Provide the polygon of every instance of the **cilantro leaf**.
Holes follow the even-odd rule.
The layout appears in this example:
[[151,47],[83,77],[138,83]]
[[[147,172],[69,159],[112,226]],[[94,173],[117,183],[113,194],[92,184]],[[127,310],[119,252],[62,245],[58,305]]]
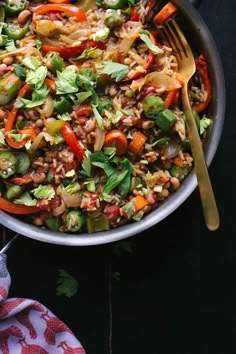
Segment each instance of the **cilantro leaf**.
[[164,53],[164,51],[152,42],[152,41],[148,32],[146,31],[141,31],[140,33],[140,37],[142,40],[147,46],[151,51],[154,54],[160,54]]
[[93,112],[98,126],[102,131],[104,129],[103,124],[103,118],[98,111],[95,105],[92,105]]
[[58,119],[61,120],[66,121],[70,121],[72,119],[69,113],[67,112],[60,115],[59,113],[57,116]]
[[29,136],[29,134],[26,134],[22,133],[24,134],[12,133],[9,132],[7,135],[8,135],[8,137],[12,138],[17,142],[21,142]]
[[103,196],[104,194],[108,194],[109,195],[111,191],[117,187],[122,181],[125,177],[127,175],[128,171],[127,170],[117,174],[116,172],[111,175],[105,185],[104,185],[102,193],[100,195],[99,199],[102,200],[103,200]]
[[92,179],[85,181],[85,185],[87,186],[87,190],[90,192],[92,192],[92,193],[96,191],[95,181]]
[[135,211],[135,204],[132,200],[131,202],[129,202],[126,204],[121,208],[127,216],[129,219],[132,216]]
[[102,71],[103,74],[107,74],[111,76],[111,78],[114,78],[116,82],[117,82],[125,78],[127,75],[129,71],[129,67],[126,65],[115,62],[107,61],[103,61],[104,67]]
[[35,88],[32,93],[32,100],[27,99],[19,97],[16,100],[14,106],[17,108],[23,108],[21,107],[32,108],[41,105],[46,101],[46,97],[49,92],[45,83],[39,88]]
[[59,277],[57,283],[56,293],[58,296],[63,295],[68,298],[70,298],[76,294],[78,290],[78,281],[71,275],[62,269],[60,270],[59,271]]
[[39,60],[36,57],[32,56],[27,56],[22,60],[22,64],[26,66],[27,68],[35,71],[40,65],[41,64]]
[[40,184],[37,188],[33,189],[32,192],[36,198],[41,199],[46,199],[50,200],[54,198],[55,194],[55,191],[53,187],[49,185],[42,185]]
[[85,154],[86,156],[84,158],[81,167],[82,165],[82,170],[80,170],[80,173],[89,177],[91,176],[91,169],[92,165],[91,167],[90,153],[91,155],[90,151],[86,150]]
[[45,79],[47,75],[47,67],[45,66],[40,66],[35,70],[28,70],[27,72],[26,79],[26,83],[31,84],[33,84],[37,87],[35,88],[40,88],[44,82]]
[[65,190],[70,194],[72,195],[72,194],[76,193],[81,190],[80,184],[77,182],[73,182],[75,183],[71,183],[67,186],[66,186]]
[[16,48],[14,40],[10,39],[7,41],[7,43],[5,47],[8,52],[11,52],[16,50],[18,48]]
[[81,105],[85,100],[91,96],[92,96],[92,92],[86,91],[84,92],[80,92],[75,95],[70,95],[70,97],[75,105]]
[[35,206],[37,205],[37,201],[36,199],[32,199],[32,198],[28,192],[24,192],[26,193],[21,194],[18,198],[13,201],[15,205],[16,204],[22,204],[28,206]]
[[200,121],[200,134],[201,136],[210,125],[211,127],[212,121],[210,118],[208,118],[204,115],[202,119]]
[[15,70],[16,75],[19,77],[25,77],[26,75],[25,71],[24,70],[21,65],[17,64],[13,64],[13,66]]
[[61,71],[57,71],[57,79],[55,80],[57,88],[56,94],[65,94],[74,93],[78,92],[77,77],[76,71],[74,69],[66,68]]
[[40,52],[42,44],[42,43],[43,42],[38,39],[36,39],[35,43],[36,41],[36,47]]

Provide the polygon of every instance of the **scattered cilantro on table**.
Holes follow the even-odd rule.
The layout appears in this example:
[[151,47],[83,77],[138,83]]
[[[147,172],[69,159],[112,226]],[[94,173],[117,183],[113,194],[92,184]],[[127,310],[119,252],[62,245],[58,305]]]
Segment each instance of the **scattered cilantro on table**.
[[78,282],[73,276],[62,269],[60,269],[57,283],[56,294],[59,296],[63,295],[68,298],[70,298],[74,296],[77,293],[78,289]]

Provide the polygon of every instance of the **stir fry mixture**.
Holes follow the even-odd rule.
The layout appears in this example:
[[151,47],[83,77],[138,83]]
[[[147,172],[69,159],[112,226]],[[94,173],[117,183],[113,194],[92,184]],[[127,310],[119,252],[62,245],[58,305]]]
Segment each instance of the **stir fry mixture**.
[[[172,193],[177,190],[193,166],[193,161],[181,103],[181,88],[185,79],[178,71],[178,64],[173,51],[161,36],[159,29],[171,16],[179,16],[179,12],[173,3],[162,1],[111,0],[74,2],[69,0],[30,1],[24,0],[7,0],[0,3],[0,209],[13,214],[20,215],[36,225],[63,232],[86,232],[91,233],[117,227],[122,224],[141,220],[144,216],[162,203]],[[202,142],[206,139],[211,120],[205,114],[211,95],[211,87],[205,57],[201,55],[196,58],[196,72],[189,88],[189,96]]]

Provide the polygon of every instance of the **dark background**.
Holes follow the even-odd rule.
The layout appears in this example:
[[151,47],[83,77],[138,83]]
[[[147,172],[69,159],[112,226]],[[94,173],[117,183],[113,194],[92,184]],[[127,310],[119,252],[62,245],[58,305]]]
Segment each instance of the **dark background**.
[[[221,225],[218,231],[212,233],[205,228],[198,191],[194,192],[182,206],[166,219],[151,229],[129,240],[110,245],[82,248],[72,248],[45,244],[22,237],[8,250],[8,265],[12,278],[11,296],[33,298],[44,304],[69,326],[84,346],[87,354],[229,354],[236,353],[236,249],[235,226],[236,211],[235,204],[236,170],[235,166],[236,124],[236,72],[235,68],[236,60],[236,0],[202,0],[197,8],[211,31],[221,56],[226,79],[227,103],[224,130],[220,144],[210,169],[211,178],[221,217]],[[72,274],[79,282],[79,291],[72,299],[55,295],[59,269],[63,269]]]

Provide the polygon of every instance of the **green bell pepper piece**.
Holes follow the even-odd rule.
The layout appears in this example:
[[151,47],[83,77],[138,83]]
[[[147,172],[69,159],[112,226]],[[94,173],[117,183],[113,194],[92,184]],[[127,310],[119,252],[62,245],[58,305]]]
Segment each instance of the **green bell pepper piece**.
[[18,76],[17,77],[15,73],[8,73],[0,82],[0,105],[4,105],[8,103],[16,96],[20,89],[22,85],[22,82]]
[[119,27],[123,25],[125,21],[125,17],[123,15],[117,14],[119,13],[115,10],[112,10],[112,15],[106,18],[104,22],[106,26],[110,29],[112,29],[116,27]]
[[61,97],[60,101],[54,101],[54,107],[57,112],[61,114],[66,113],[66,112],[71,113],[72,109],[72,105],[66,97]]
[[15,16],[19,14],[20,12],[24,10],[26,6],[27,0],[6,0],[5,11],[5,13],[9,16]]
[[3,151],[0,155],[0,176],[4,179],[6,179],[15,173],[16,170],[17,160],[16,156],[12,153],[8,151],[4,152]]
[[155,121],[155,123],[161,130],[165,131],[169,131],[173,126],[176,123],[177,119],[176,117],[171,110],[167,109],[159,113],[159,114]]
[[54,217],[56,218],[46,219],[44,222],[44,223],[48,229],[55,231],[59,231],[59,229],[62,224],[62,222],[60,218]]
[[110,229],[110,225],[108,220],[106,216],[103,214],[101,214],[101,215],[95,218],[88,218],[87,221],[87,227],[88,233],[92,233],[101,231],[108,230]]
[[112,9],[120,9],[125,7],[128,6],[128,1],[126,0],[103,0],[102,4],[106,7]]
[[156,119],[161,112],[165,109],[165,104],[163,100],[158,96],[150,95],[145,98],[143,102],[143,107],[144,113],[147,118]]
[[23,27],[18,26],[20,25],[9,25],[9,24],[4,26],[3,29],[3,33],[8,36],[8,39],[17,40],[19,40],[23,38],[29,31],[30,21]]

